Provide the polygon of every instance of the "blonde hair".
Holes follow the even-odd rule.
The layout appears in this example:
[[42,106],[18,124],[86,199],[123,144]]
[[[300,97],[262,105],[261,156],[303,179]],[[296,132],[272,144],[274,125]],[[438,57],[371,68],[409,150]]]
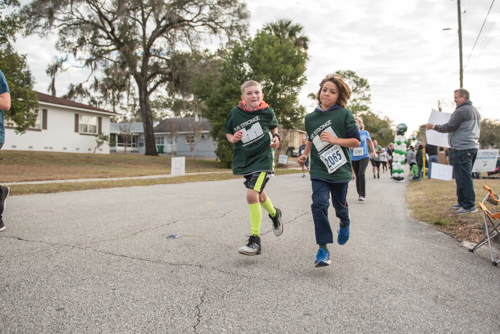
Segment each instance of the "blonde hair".
[[256,81],[252,80],[251,80],[244,82],[241,86],[241,93],[244,94],[244,90],[249,87],[256,86],[258,86],[261,90],[262,92],[262,87],[260,83]]
[[347,83],[345,82],[343,77],[339,74],[329,74],[321,81],[320,85],[320,89],[316,95],[316,99],[317,99],[320,106],[321,106],[320,94],[324,84],[329,81],[334,82],[337,87],[339,91],[339,95],[338,99],[336,103],[345,109],[347,102],[350,98],[351,94],[351,90]]
[[360,123],[360,126],[361,130],[364,130],[364,123],[362,118],[358,116],[359,117],[355,117],[355,120]]

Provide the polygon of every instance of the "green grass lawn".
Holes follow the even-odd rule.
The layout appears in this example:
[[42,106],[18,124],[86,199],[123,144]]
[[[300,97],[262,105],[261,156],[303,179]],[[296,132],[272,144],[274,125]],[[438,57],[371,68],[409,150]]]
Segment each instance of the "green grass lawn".
[[[23,195],[39,193],[48,193],[94,189],[178,183],[223,180],[242,177],[233,175],[231,169],[223,169],[215,159],[196,158],[192,159],[186,157],[186,176],[144,179],[108,180],[112,178],[117,178],[171,174],[171,157],[163,156],[153,157],[134,154],[89,154],[19,151],[0,151],[0,183],[36,181],[102,178],[102,181],[53,183],[37,184],[15,185],[10,186],[12,195]],[[280,175],[300,172],[299,170],[282,168],[276,170],[276,175]]]
[[[171,157],[163,156],[154,157],[135,154],[90,154],[47,152],[21,151],[10,151],[0,150],[1,182],[18,182],[31,181],[100,178],[110,178],[170,174],[171,170]],[[219,163],[213,159],[196,158],[196,159],[186,158],[186,173],[220,171],[224,170],[219,167]]]
[[[500,179],[474,179],[475,198],[476,206],[479,211],[474,213],[456,216],[450,205],[457,203],[456,190],[456,185],[455,181],[444,181],[432,179],[427,180],[413,181],[408,187],[406,198],[410,208],[412,217],[420,221],[429,223],[435,228],[452,236],[461,241],[468,241],[476,243],[483,237],[485,233],[482,213],[477,202],[481,202],[487,194],[482,185],[486,185],[492,189],[494,193],[500,194]],[[492,211],[497,212],[500,208],[493,207]]]

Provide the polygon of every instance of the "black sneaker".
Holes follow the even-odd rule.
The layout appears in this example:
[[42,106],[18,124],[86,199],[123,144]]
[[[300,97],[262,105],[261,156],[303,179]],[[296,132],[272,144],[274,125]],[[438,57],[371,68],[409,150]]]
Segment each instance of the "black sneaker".
[[281,222],[281,218],[282,214],[280,209],[276,208],[275,207],[276,213],[276,214],[274,218],[269,215],[273,223],[273,231],[276,237],[280,236],[283,232],[283,225]]
[[0,218],[3,214],[6,206],[5,202],[10,193],[10,188],[6,186],[0,186]]
[[239,248],[238,252],[241,254],[251,256],[262,254],[261,253],[260,237],[258,236],[250,236],[248,240],[248,241],[247,245],[240,248]]
[[378,173],[377,176],[378,180],[380,177]]
[[5,226],[1,217],[0,218],[0,231],[3,231],[5,228]]

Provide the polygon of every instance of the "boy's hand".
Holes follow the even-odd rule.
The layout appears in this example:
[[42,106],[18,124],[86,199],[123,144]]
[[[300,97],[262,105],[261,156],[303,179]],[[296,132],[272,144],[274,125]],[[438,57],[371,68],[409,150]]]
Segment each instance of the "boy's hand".
[[280,143],[278,138],[276,135],[274,138],[273,136],[272,144],[270,145],[273,149],[277,149],[279,147],[279,143]]
[[240,129],[240,131],[237,131],[233,136],[233,143],[235,143],[242,139],[243,135],[243,133]]
[[326,142],[327,142],[333,145],[337,144],[336,137],[335,137],[330,133],[326,131],[323,131],[320,136],[320,140]]
[[308,158],[304,155],[300,155],[302,156],[298,157],[297,161],[300,167],[303,167],[304,166],[307,159]]

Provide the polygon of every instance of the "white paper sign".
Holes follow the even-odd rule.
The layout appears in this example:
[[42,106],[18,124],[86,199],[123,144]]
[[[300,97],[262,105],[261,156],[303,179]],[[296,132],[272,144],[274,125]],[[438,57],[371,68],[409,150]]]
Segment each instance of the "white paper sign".
[[[427,143],[436,146],[446,147],[449,148],[448,139],[448,133],[440,133],[434,130],[426,130],[426,135]],[[448,123],[452,113],[445,113],[437,111],[432,109],[428,122],[432,124],[443,124]]]
[[478,151],[476,160],[472,169],[473,172],[485,171],[490,172],[495,171],[499,150],[497,149],[483,149]]
[[452,179],[453,168],[452,166],[435,163],[432,163],[431,170],[431,178],[436,179],[438,179],[446,181],[451,181]]
[[279,164],[287,164],[287,162],[288,156],[286,155],[279,155]]

